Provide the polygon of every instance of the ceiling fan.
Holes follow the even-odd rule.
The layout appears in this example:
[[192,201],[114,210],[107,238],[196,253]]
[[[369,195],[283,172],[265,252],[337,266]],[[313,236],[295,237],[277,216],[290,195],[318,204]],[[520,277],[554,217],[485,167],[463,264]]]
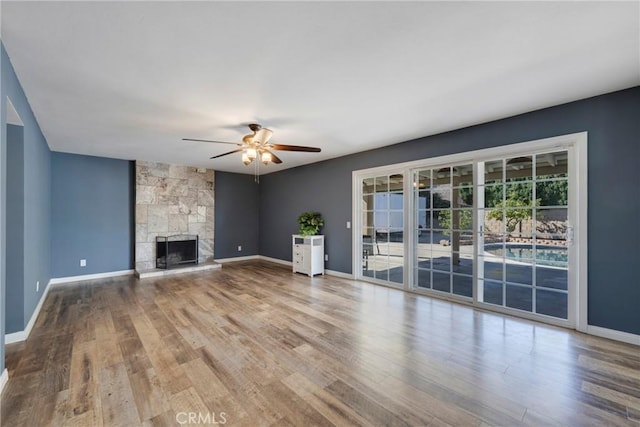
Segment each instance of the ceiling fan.
[[256,166],[259,161],[266,165],[270,163],[281,164],[282,160],[272,152],[275,150],[280,151],[321,152],[321,148],[303,146],[278,144],[270,143],[269,141],[273,135],[273,131],[258,124],[249,124],[248,126],[252,133],[244,136],[241,143],[187,138],[182,138],[186,141],[192,141],[218,143],[235,145],[240,147],[232,151],[211,157],[213,159],[236,153],[242,153],[242,162],[247,166],[257,159]]

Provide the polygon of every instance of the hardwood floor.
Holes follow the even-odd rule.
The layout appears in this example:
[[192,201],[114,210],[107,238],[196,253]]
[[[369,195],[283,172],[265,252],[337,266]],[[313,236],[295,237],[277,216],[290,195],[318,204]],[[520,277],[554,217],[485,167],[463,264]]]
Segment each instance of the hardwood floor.
[[138,425],[319,425],[430,426],[603,425],[640,426],[640,348],[369,284],[324,276],[311,279],[274,264],[256,261],[227,264],[221,270],[140,281],[130,277],[73,284],[52,289],[28,341],[7,346],[7,365],[11,378],[2,398],[2,426],[81,425],[129,426]]

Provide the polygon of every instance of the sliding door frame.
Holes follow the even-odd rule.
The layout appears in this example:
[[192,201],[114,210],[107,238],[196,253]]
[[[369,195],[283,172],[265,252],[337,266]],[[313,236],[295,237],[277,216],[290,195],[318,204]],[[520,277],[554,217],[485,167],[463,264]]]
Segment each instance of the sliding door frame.
[[[588,136],[587,131],[554,137],[459,153],[437,157],[366,169],[352,171],[352,268],[354,279],[387,285],[362,275],[362,226],[360,205],[362,198],[362,179],[383,174],[402,174],[404,178],[404,278],[402,289],[443,299],[450,299],[485,309],[583,331],[587,331],[587,292],[588,288],[587,243],[587,148]],[[569,217],[571,253],[568,272],[568,316],[566,320],[478,302],[476,265],[477,255],[477,239],[474,238],[473,250],[474,258],[474,273],[473,298],[460,297],[429,290],[418,290],[413,287],[415,235],[415,204],[412,185],[415,171],[421,169],[431,169],[459,164],[472,164],[477,175],[477,163],[501,157],[510,157],[522,154],[536,154],[557,150],[567,150],[569,154],[568,172],[569,186]],[[477,233],[477,198],[474,197],[473,233]],[[477,190],[477,183],[474,179],[474,194]]]

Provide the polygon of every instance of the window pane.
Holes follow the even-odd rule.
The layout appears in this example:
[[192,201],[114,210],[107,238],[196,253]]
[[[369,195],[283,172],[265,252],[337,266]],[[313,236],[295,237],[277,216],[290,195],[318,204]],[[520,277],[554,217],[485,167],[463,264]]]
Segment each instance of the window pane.
[[417,222],[419,230],[427,230],[432,228],[431,223],[431,211],[419,210],[417,213]]
[[536,287],[541,288],[546,288],[567,291],[568,289],[568,277],[566,269],[556,268],[552,268],[544,266],[539,266],[537,265],[535,270],[536,272]]
[[374,216],[374,223],[375,227],[377,230],[384,229],[388,228],[389,224],[388,219],[388,212],[389,211],[386,210],[382,211],[375,211]]
[[568,212],[567,208],[550,208],[546,209],[536,209],[536,229],[537,233],[548,234],[564,234],[567,232],[568,220]]
[[402,211],[390,211],[389,214],[389,227],[392,228],[398,228],[402,229],[404,222],[403,224],[403,219],[404,215]]
[[389,187],[388,184],[389,180],[387,176],[382,176],[378,177],[375,177],[375,192],[378,193],[385,193],[389,191]]
[[417,269],[417,271],[415,277],[416,282],[417,280],[416,286],[424,288],[430,288],[431,286],[431,270]]
[[501,282],[497,282],[485,280],[483,284],[483,302],[487,303],[499,305],[503,305],[503,285]]
[[425,189],[430,187],[431,183],[431,172],[432,171],[428,170],[417,171],[415,180],[414,187],[420,190]]
[[397,244],[393,246],[397,249],[395,255],[400,256],[402,256],[402,251],[403,247],[402,245],[398,245],[397,243],[401,243],[400,244],[404,242],[404,236],[403,229],[401,228],[391,228],[389,231],[389,242]]
[[532,156],[521,156],[516,158],[507,159],[506,164],[506,177],[507,181],[524,181],[526,180],[531,181],[533,178],[533,160]]
[[435,270],[450,271],[451,267],[451,252],[450,248],[443,247],[439,245],[434,245],[432,248],[432,268]]
[[483,273],[482,278],[490,279],[499,281],[503,281],[503,258],[495,257],[490,258],[486,257],[479,257],[479,262],[483,264]]
[[568,165],[568,151],[561,151],[559,152],[540,154],[536,156],[536,180],[559,178],[557,177],[566,177],[568,173],[567,165]]
[[494,184],[503,182],[503,160],[496,160],[494,161],[489,161],[485,162],[485,176],[484,180],[485,184]]
[[484,188],[485,200],[484,207],[498,207],[502,206],[503,202],[504,192],[504,185],[486,185]]
[[432,182],[432,186],[451,186],[451,167],[444,167],[433,171]]
[[532,288],[528,287],[512,285],[506,284],[506,306],[530,312],[532,311]]
[[385,209],[383,210],[389,209],[389,194],[387,193],[379,193],[374,195],[374,206],[376,210],[381,209]]
[[419,245],[417,249],[417,267],[425,269],[431,269],[431,259],[432,255],[431,250],[431,245]]
[[439,291],[446,292],[451,292],[451,275],[449,274],[441,273],[434,271],[432,277],[432,288]]
[[363,194],[363,199],[362,197],[363,202],[362,207],[363,210],[373,210],[374,208],[374,195],[372,194]]
[[471,275],[473,274],[473,257],[471,251],[471,246],[468,253],[462,252],[452,252],[452,272],[457,273]]
[[471,276],[453,275],[453,293],[459,295],[468,297],[472,297],[472,284],[473,280]]
[[473,208],[473,187],[461,187],[459,188],[453,188],[453,195],[454,207],[467,208]]
[[432,200],[433,208],[439,209],[446,208],[450,208],[452,204],[451,201],[451,189],[449,188],[437,187],[433,189],[432,196]]
[[507,244],[505,247],[504,256],[507,261],[513,261],[521,263],[533,264],[534,252],[532,245],[522,244]]
[[540,207],[551,206],[567,206],[568,202],[568,182],[565,178],[561,180],[536,182],[536,199],[540,201],[539,205]]
[[536,313],[543,314],[563,319],[567,319],[568,315],[567,311],[568,303],[568,297],[566,293],[555,292],[546,290],[538,289],[536,292]]
[[468,164],[466,165],[458,165],[453,168],[453,185],[460,187],[473,187],[473,165]]
[[385,281],[388,281],[389,277],[389,274],[388,265],[383,267],[384,269],[379,270],[375,271],[375,278],[378,279]]
[[533,182],[520,182],[518,183],[510,183],[505,186],[506,198],[506,207],[533,207]]
[[[397,261],[390,264],[389,275],[389,281],[396,283],[402,284],[404,279],[403,272],[403,268],[402,264],[398,265]],[[401,258],[400,261],[401,262]]]
[[447,209],[448,210],[433,210],[433,229],[440,229],[449,230],[451,227],[451,211]]
[[431,193],[429,190],[418,191],[418,196],[417,205],[418,209],[426,209],[431,208]]
[[505,265],[506,269],[506,281],[508,282],[528,285],[531,286],[533,279],[533,269],[531,264],[527,265],[515,264],[510,264],[508,263]]
[[568,268],[568,248],[564,246],[557,246],[536,244],[534,247],[535,265],[552,267],[561,271]]
[[389,191],[393,192],[402,191],[403,191],[403,183],[404,179],[402,174],[394,174],[389,176]]
[[504,219],[505,213],[504,209],[497,208],[493,209],[488,209],[480,210],[481,218],[483,218],[483,229],[485,233],[497,233],[504,234],[506,231],[505,223]]
[[377,229],[375,235],[375,239],[378,245],[379,246],[383,244],[387,244],[389,241],[389,236],[388,229],[384,229],[384,231],[380,229]]
[[374,192],[374,178],[367,178],[362,180],[362,192],[363,194],[372,193]]
[[451,211],[451,228],[455,230],[472,230],[473,222],[473,213],[472,209],[455,209]]
[[403,210],[404,196],[402,192],[395,192],[389,194],[389,209],[394,210]]

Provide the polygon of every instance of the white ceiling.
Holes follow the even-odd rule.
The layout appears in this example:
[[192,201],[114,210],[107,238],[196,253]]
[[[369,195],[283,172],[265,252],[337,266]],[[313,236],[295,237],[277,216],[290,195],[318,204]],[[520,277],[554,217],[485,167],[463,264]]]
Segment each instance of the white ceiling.
[[640,85],[640,2],[628,2],[172,2],[2,2],[2,39],[41,127],[52,150],[127,159],[139,159],[208,167],[225,171],[253,173],[241,163],[239,154],[213,160],[208,157],[228,151],[232,146],[180,141],[184,137],[237,141],[249,131],[242,125],[255,121],[275,131],[272,142],[322,147],[321,154],[279,152],[283,165],[270,165],[263,173],[387,145],[629,87]]

